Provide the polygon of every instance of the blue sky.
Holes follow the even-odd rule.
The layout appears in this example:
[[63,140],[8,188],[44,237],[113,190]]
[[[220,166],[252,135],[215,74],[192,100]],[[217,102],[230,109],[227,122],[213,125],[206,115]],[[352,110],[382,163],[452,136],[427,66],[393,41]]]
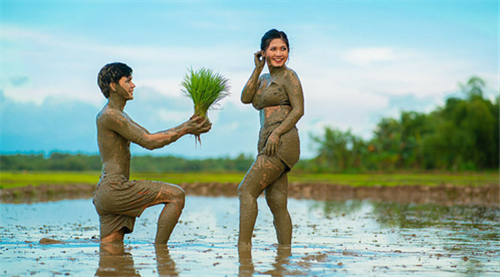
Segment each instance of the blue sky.
[[253,53],[259,49],[261,36],[272,27],[285,31],[290,39],[291,51],[288,65],[298,73],[304,90],[307,111],[298,125],[301,138],[302,158],[314,157],[314,146],[308,136],[321,134],[325,126],[349,130],[364,138],[370,138],[373,130],[382,117],[397,117],[401,110],[432,111],[451,95],[459,96],[458,83],[465,83],[473,74],[482,77],[488,83],[487,96],[492,98],[499,93],[499,1],[101,1],[2,1],[0,3],[1,27],[0,118],[1,122],[0,153],[48,153],[52,151],[97,153],[95,116],[106,102],[96,84],[97,71],[107,63],[120,60],[134,68],[135,99],[127,104],[125,111],[136,121],[152,132],[171,128],[186,120],[192,113],[191,100],[182,95],[180,84],[188,68],[208,67],[231,79],[231,95],[220,103],[220,109],[209,112],[214,127],[211,132],[202,136],[203,146],[195,149],[194,137],[184,137],[174,144],[152,152],[136,146],[132,147],[133,154],[175,155],[197,158],[255,154],[259,126],[257,110],[239,102],[240,91],[253,70]]

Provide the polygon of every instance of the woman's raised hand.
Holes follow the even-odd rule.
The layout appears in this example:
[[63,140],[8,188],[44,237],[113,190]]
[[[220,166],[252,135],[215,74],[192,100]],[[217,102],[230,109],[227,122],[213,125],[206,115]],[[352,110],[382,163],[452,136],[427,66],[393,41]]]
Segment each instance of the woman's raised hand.
[[254,59],[255,65],[256,67],[262,69],[264,67],[265,63],[265,59],[262,55],[261,51],[257,51],[254,55]]

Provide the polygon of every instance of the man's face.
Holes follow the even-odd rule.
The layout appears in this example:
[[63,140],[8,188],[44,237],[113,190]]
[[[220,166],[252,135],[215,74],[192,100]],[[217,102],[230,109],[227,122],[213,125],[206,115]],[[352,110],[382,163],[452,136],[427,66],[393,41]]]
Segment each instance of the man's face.
[[114,84],[112,85],[113,91],[127,100],[131,100],[135,97],[133,97],[133,93],[135,86],[135,85],[132,81],[132,76],[127,76],[129,77],[123,77],[119,80],[118,84]]

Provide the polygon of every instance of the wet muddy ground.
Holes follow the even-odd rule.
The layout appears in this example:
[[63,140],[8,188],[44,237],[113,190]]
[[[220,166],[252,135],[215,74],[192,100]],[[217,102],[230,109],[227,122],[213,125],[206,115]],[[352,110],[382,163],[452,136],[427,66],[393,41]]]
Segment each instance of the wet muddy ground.
[[[419,185],[379,186],[357,186],[317,183],[313,184],[301,183],[291,183],[288,187],[288,196],[292,198],[304,199],[327,200],[343,201],[355,199],[360,200],[389,201],[401,203],[416,203],[420,204],[431,203],[437,203],[445,205],[467,205],[500,206],[500,184],[488,184],[477,186],[460,186],[444,183],[438,186]],[[55,184],[43,185],[29,186],[5,189],[0,189],[0,203],[25,203],[87,198],[92,197],[95,190],[95,185],[89,184],[69,184],[61,185]],[[207,196],[222,196],[233,197],[237,196],[238,183],[185,183],[180,185],[188,195]]]
[[[289,210],[294,224],[292,249],[278,249],[272,222],[272,217],[263,198],[259,198],[259,213],[251,252],[238,252],[237,244],[238,214],[238,199],[234,197],[211,197],[189,195],[180,221],[173,234],[168,248],[155,248],[153,244],[160,206],[147,209],[137,221],[135,232],[126,236],[124,248],[100,248],[98,241],[98,218],[90,198],[28,204],[0,204],[1,219],[0,230],[0,276],[208,276],[402,276],[500,276],[500,209],[498,205],[425,203],[402,203],[397,201],[363,200],[335,200],[289,199]],[[66,244],[39,244],[44,237],[64,241]]]

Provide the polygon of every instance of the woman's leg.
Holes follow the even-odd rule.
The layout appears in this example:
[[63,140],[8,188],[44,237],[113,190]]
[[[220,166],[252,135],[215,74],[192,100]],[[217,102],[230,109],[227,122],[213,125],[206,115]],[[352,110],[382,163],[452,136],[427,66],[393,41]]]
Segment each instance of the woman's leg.
[[259,155],[238,187],[238,192],[240,203],[239,236],[238,246],[250,246],[254,227],[258,211],[257,204],[257,199],[264,189],[274,182],[282,173],[285,168],[284,164],[275,162],[274,162],[265,155]]
[[287,173],[284,173],[271,185],[265,189],[265,194],[267,203],[273,215],[274,219],[273,223],[275,227],[277,235],[278,243],[281,245],[291,245],[292,229],[292,224],[290,216],[287,209],[287,194],[288,188]]

